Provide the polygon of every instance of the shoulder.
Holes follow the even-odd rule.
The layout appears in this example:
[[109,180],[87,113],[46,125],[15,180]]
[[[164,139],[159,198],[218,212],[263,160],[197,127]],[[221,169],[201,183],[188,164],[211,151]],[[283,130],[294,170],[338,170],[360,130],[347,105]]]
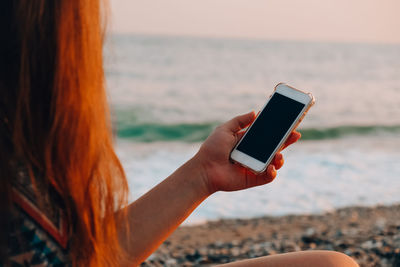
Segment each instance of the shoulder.
[[11,195],[13,204],[11,208],[9,243],[9,254],[11,263],[19,264],[27,266],[39,264],[54,266],[64,266],[69,265],[68,252],[68,246],[67,223],[64,208],[57,193],[53,189],[49,188],[43,192],[37,189],[43,187],[33,185],[26,169],[20,166],[17,168],[17,174],[12,186],[12,191]]

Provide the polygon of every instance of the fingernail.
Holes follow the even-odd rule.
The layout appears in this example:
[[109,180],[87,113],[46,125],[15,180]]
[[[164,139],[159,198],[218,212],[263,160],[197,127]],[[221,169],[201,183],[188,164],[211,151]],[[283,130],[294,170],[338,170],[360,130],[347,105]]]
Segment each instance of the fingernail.
[[275,173],[276,171],[275,165],[271,164],[270,167],[271,165],[270,169],[271,168],[270,170],[271,174]]
[[272,165],[272,172],[271,170],[272,177],[274,177],[275,178],[277,174],[277,171],[274,165]]

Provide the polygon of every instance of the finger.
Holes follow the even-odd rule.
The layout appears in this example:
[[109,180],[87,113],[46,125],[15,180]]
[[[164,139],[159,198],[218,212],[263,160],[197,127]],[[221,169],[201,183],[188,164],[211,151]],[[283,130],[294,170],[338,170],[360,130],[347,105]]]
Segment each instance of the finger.
[[300,133],[295,130],[289,135],[289,136],[285,142],[282,148],[280,149],[282,150],[286,148],[290,145],[298,141],[301,137],[301,133]]
[[279,151],[274,157],[273,161],[272,162],[272,163],[275,167],[276,170],[278,170],[282,167],[284,163],[284,159],[282,154]]
[[267,176],[271,179],[272,179],[271,181],[276,177],[277,173],[276,168],[275,170],[275,166],[270,164],[267,168]]
[[254,120],[255,116],[255,115],[254,111],[252,111],[246,114],[237,116],[232,119],[221,126],[235,133],[242,129],[246,127]]
[[272,182],[275,178],[277,174],[277,172],[274,165],[270,164],[267,168],[266,172],[263,174],[259,176],[260,182],[260,184],[264,184]]
[[236,139],[236,143],[239,142],[246,132],[245,130],[242,130],[236,133],[235,134]]
[[274,166],[275,165],[270,164],[267,168],[266,171],[260,174],[256,174],[247,169],[245,169],[246,179],[247,179],[246,184],[246,188],[263,185],[269,183],[273,181],[277,174],[277,172]]

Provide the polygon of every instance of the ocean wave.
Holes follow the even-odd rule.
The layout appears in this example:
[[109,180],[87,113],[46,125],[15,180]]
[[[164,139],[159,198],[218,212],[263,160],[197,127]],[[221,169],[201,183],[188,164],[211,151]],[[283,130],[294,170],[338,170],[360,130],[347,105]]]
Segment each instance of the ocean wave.
[[343,126],[332,127],[326,128],[310,128],[298,129],[302,134],[302,140],[314,140],[331,139],[335,139],[350,136],[364,136],[380,134],[384,133],[393,134],[400,134],[400,125],[369,125],[363,126],[345,125]]
[[149,123],[130,125],[119,125],[117,131],[118,137],[123,138],[128,138],[134,141],[141,142],[168,141],[198,142],[205,140],[212,131],[219,123],[215,122],[216,123],[199,123],[165,124],[153,124]]
[[[120,138],[125,138],[137,142],[149,142],[162,141],[166,142],[170,141],[193,142],[199,142],[205,140],[215,127],[221,123],[215,122],[209,122],[207,123],[192,123],[170,124],[164,124],[146,123],[127,125],[118,124],[117,135]],[[400,134],[400,125],[393,125],[389,126],[381,125],[356,126],[352,125],[346,125],[344,126],[340,126],[324,128],[302,128],[297,130],[302,133],[302,140],[312,140],[335,139],[351,136],[365,136],[385,133],[392,134]]]

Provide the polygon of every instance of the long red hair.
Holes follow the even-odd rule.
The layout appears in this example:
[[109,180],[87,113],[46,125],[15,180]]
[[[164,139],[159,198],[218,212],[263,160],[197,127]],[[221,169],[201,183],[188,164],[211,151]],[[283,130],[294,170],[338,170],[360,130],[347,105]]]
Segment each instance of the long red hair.
[[[22,159],[29,168],[37,170],[45,181],[59,192],[65,205],[69,224],[69,238],[70,252],[74,265],[97,266],[115,266],[123,254],[120,248],[117,235],[117,221],[114,211],[126,204],[128,189],[125,174],[113,147],[112,132],[105,88],[102,52],[104,38],[104,14],[106,10],[98,0],[5,0],[0,3],[1,22],[0,65],[0,159],[1,213],[11,205],[9,199],[13,170],[10,161],[15,157]],[[32,181],[36,179],[34,172],[30,172]]]

